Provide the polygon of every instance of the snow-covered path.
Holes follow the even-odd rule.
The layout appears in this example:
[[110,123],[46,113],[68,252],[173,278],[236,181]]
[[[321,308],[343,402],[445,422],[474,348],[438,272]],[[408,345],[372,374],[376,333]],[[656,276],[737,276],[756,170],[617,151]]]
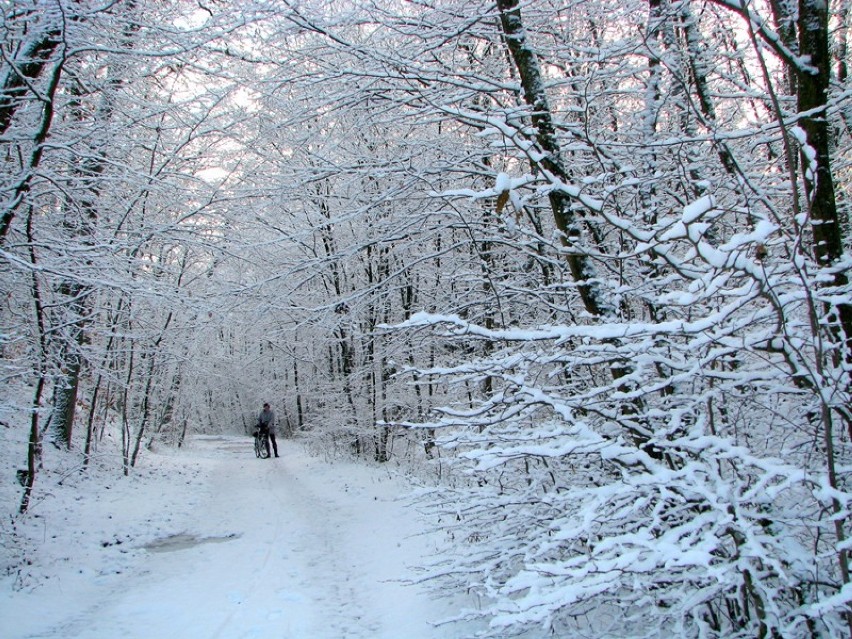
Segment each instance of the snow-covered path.
[[65,522],[44,521],[45,529],[58,529],[44,544],[72,542],[66,558],[58,557],[49,580],[14,593],[7,587],[0,597],[0,635],[9,638],[147,638],[419,639],[457,636],[458,628],[430,624],[452,613],[453,602],[438,600],[422,586],[403,585],[402,580],[416,577],[412,566],[440,549],[440,539],[422,534],[424,523],[400,498],[406,489],[381,469],[340,462],[332,464],[307,456],[296,442],[281,442],[281,459],[256,460],[246,438],[204,438],[195,441],[187,453],[157,459],[142,493],[125,480],[105,491],[110,496],[65,515]]

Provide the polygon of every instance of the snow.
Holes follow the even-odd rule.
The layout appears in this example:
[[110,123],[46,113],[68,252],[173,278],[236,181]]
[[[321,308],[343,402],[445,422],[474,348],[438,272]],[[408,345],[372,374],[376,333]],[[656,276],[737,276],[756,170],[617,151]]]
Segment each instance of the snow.
[[49,476],[40,477],[41,490],[28,515],[15,518],[16,544],[5,528],[0,559],[10,567],[23,556],[30,562],[2,579],[0,590],[0,634],[6,639],[90,638],[287,638],[291,639],[390,638],[420,639],[460,636],[458,626],[433,624],[451,616],[470,603],[450,593],[440,597],[429,586],[417,582],[417,567],[442,550],[443,540],[408,502],[409,487],[385,467],[311,457],[296,440],[280,440],[281,459],[256,460],[248,437],[200,436],[179,452],[147,453],[130,478],[101,470],[66,473],[61,483]]
[[695,223],[702,216],[713,209],[715,205],[713,197],[708,195],[709,196],[704,196],[684,207],[682,219],[683,223],[687,225]]

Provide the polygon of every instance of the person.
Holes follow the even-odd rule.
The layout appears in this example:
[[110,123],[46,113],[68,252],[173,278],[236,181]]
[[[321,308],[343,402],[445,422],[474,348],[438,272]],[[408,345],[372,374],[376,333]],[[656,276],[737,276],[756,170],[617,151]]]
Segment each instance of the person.
[[276,438],[275,425],[275,415],[268,403],[264,403],[263,408],[259,415],[257,424],[262,433],[265,437],[265,444],[268,455],[270,452],[270,440],[275,458],[279,457]]

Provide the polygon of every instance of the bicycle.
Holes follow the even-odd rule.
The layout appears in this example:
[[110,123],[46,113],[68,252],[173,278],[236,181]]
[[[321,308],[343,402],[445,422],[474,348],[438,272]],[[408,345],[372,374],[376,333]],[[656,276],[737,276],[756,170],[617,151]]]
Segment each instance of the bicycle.
[[268,446],[268,438],[261,429],[256,429],[254,433],[254,450],[257,458],[265,459],[269,457],[270,454]]

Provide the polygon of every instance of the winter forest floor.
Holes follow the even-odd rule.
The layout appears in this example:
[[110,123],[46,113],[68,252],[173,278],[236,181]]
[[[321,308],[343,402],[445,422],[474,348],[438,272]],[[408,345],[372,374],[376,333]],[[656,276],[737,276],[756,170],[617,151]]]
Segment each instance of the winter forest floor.
[[[281,459],[256,460],[248,437],[200,437],[179,452],[147,453],[131,477],[94,471],[41,479],[44,492],[25,518],[4,516],[0,554],[6,572],[24,557],[28,563],[13,569],[0,580],[0,636],[7,638],[133,638],[420,639],[459,636],[459,627],[431,625],[470,604],[461,595],[442,600],[425,585],[403,583],[418,578],[416,567],[442,549],[441,536],[427,532],[423,519],[404,499],[410,488],[385,468],[338,461],[333,463],[308,455],[299,441],[280,441]],[[16,504],[3,504],[12,513]],[[13,493],[4,489],[4,501]]]

